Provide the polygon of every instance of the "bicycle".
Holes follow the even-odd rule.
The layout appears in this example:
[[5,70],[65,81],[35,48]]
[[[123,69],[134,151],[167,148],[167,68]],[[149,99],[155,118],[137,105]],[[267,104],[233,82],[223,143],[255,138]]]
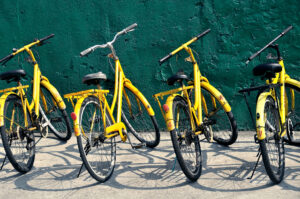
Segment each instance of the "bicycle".
[[[213,139],[218,143],[224,145],[229,145],[235,142],[237,138],[237,126],[230,106],[223,95],[215,88],[211,85],[207,78],[201,75],[199,67],[191,49],[189,45],[196,41],[211,31],[208,29],[184,44],[183,44],[175,50],[170,53],[159,61],[160,65],[183,49],[190,55],[184,60],[193,64],[193,82],[182,70],[170,77],[167,81],[168,85],[173,85],[177,81],[182,87],[153,95],[159,106],[162,114],[166,123],[167,128],[170,133],[173,146],[178,161],[182,170],[188,179],[195,181],[200,177],[202,169],[202,160],[201,149],[198,135],[204,134],[206,139],[211,143]],[[163,99],[166,95],[168,96],[164,105],[162,106],[159,98]],[[182,81],[188,81],[187,87]]]
[[10,60],[16,55],[25,51],[30,56],[26,59],[34,66],[33,77],[33,90],[31,103],[29,105],[27,91],[29,85],[22,85],[21,79],[26,77],[26,72],[22,69],[5,72],[0,74],[0,80],[5,80],[8,82],[17,82],[17,86],[15,87],[0,90],[0,93],[3,93],[0,99],[0,128],[2,140],[6,155],[2,165],[3,166],[7,157],[15,169],[21,173],[25,173],[31,170],[35,157],[35,140],[34,131],[39,131],[44,138],[48,135],[48,128],[60,139],[66,141],[71,137],[71,128],[69,119],[66,112],[66,106],[62,98],[59,93],[46,77],[42,75],[37,62],[31,48],[36,45],[40,46],[44,44],[46,40],[53,38],[54,34],[48,36],[41,39],[37,39],[33,42],[18,49],[14,48],[12,53],[0,60],[3,65]]
[[[147,100],[143,95],[131,82],[125,75],[115,51],[113,44],[117,39],[120,36],[134,30],[137,24],[135,23],[119,32],[114,36],[113,40],[105,44],[93,46],[81,52],[80,55],[85,56],[90,53],[99,48],[109,48],[111,52],[108,57],[114,59],[115,65],[115,79],[113,99],[110,107],[105,97],[110,90],[103,90],[100,85],[100,81],[105,81],[107,78],[105,74],[101,72],[90,74],[84,76],[82,82],[88,85],[96,85],[98,89],[92,89],[68,94],[63,96],[73,104],[74,112],[70,115],[73,120],[74,129],[77,140],[79,151],[83,162],[78,175],[79,177],[83,164],[93,178],[100,182],[104,182],[109,179],[113,172],[115,166],[116,154],[116,143],[115,139],[120,136],[122,142],[126,142],[127,138],[133,149],[145,146],[153,148],[159,144],[160,138],[159,130],[153,109]],[[136,145],[132,144],[129,137],[126,128],[142,143]],[[117,115],[115,120],[113,113],[116,107]]]
[[[296,127],[300,124],[297,120],[300,114],[295,114],[296,108],[299,109],[296,103],[295,91],[300,92],[300,82],[289,77],[285,70],[283,59],[280,54],[279,45],[273,43],[293,28],[290,26],[281,33],[264,47],[249,57],[245,64],[247,64],[268,48],[276,50],[277,55],[276,59],[278,63],[266,63],[257,65],[252,71],[254,76],[260,76],[262,80],[266,78],[266,84],[261,86],[254,87],[240,90],[239,92],[243,94],[252,120],[256,130],[255,138],[255,143],[259,143],[258,159],[251,177],[252,178],[260,157],[262,156],[264,165],[267,173],[272,182],[277,184],[281,182],[284,176],[285,164],[284,136],[287,134],[290,143],[299,144],[299,140],[296,139],[299,134],[299,130]],[[256,102],[256,123],[254,119],[245,93],[249,93],[253,91],[258,91]],[[289,98],[286,92],[286,88],[290,90],[290,96]],[[292,100],[289,107],[288,100]],[[272,58],[270,55],[267,57]]]

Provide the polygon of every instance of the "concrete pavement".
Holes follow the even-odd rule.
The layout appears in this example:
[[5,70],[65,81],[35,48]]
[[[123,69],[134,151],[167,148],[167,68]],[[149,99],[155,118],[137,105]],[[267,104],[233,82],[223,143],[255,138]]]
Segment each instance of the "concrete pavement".
[[[265,198],[300,198],[300,147],[286,145],[286,167],[284,181],[277,185],[273,185],[267,176],[261,160],[254,176],[251,180],[247,179],[250,175],[255,164],[258,146],[253,141],[253,132],[240,132],[238,141],[230,147],[226,147],[213,143],[201,142],[203,157],[203,169],[202,174],[198,181],[194,183],[188,181],[175,161],[175,156],[170,139],[169,133],[164,132],[159,146],[153,150],[145,148],[134,150],[126,143],[117,144],[117,161],[115,170],[111,178],[103,184],[98,184],[85,169],[78,179],[77,176],[81,163],[75,136],[66,144],[52,137],[41,140],[38,144],[36,158],[33,170],[24,175],[17,174],[8,161],[0,173],[0,199],[21,198],[134,198]],[[2,146],[0,152],[0,162],[4,158]]]

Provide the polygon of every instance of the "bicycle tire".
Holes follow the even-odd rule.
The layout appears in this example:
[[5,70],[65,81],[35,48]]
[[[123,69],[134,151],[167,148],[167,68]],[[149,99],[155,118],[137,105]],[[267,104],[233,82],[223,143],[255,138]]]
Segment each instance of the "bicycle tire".
[[[147,111],[146,108],[142,102],[138,95],[137,95],[128,88],[124,86],[124,91],[128,97],[128,99],[127,100],[125,94],[123,94],[122,105],[122,119],[127,127],[127,128],[140,142],[145,143],[147,147],[152,148],[156,147],[159,144],[160,140],[160,135],[158,125],[155,116],[150,116]],[[131,108],[130,110],[129,106],[130,108],[129,104],[130,102]]]
[[63,110],[60,109],[57,104],[56,98],[54,98],[52,94],[47,88],[42,85],[41,86],[41,92],[45,98],[47,105],[47,110],[46,112],[42,98],[40,101],[41,108],[43,109],[43,112],[41,112],[42,117],[46,118],[45,119],[50,121],[49,128],[52,133],[58,138],[63,141],[66,141],[70,139],[72,134],[72,130],[70,120],[65,109]]
[[[101,141],[101,136],[104,132],[103,126],[101,126],[102,116],[99,101],[99,99],[93,96],[89,96],[83,100],[80,111],[79,121],[79,125],[81,130],[83,129],[85,133],[81,132],[81,133],[77,138],[77,142],[81,158],[85,167],[88,171],[91,176],[96,180],[100,182],[104,182],[110,178],[113,172],[115,166],[116,158],[116,145],[115,138],[104,139]],[[108,114],[108,112],[106,109],[106,121],[108,126],[112,124],[112,121]],[[94,114],[95,112],[95,117],[91,116],[90,113]],[[88,129],[91,129],[89,135],[87,132]],[[91,121],[94,121],[93,126],[91,122]],[[94,157],[97,160],[93,160]],[[91,125],[93,128],[92,130]]]
[[[218,143],[222,145],[230,145],[234,143],[237,139],[238,135],[237,126],[237,124],[233,115],[232,111],[226,112],[224,108],[221,104],[220,99],[213,94],[215,93],[211,93],[209,90],[202,86],[201,89],[201,93],[205,100],[208,111],[208,114],[204,114],[204,119],[213,120],[215,121],[215,124],[211,125],[211,126],[213,133],[213,139]],[[212,97],[216,103],[214,107],[213,102]],[[203,111],[204,112],[204,108]]]
[[[300,88],[290,84],[286,83],[285,86],[288,99],[288,106],[287,123],[286,121],[287,127],[287,138],[289,139],[286,139],[287,142],[292,145],[300,146],[300,106],[299,102],[297,105],[297,101],[299,101],[300,97]],[[295,104],[294,108],[292,108],[291,103],[291,91],[295,92],[294,93]]]
[[[4,106],[4,125],[0,127],[1,129],[1,136],[3,145],[7,156],[13,167],[19,172],[24,174],[31,170],[34,162],[35,156],[35,139],[33,131],[26,131],[25,126],[24,113],[23,108],[20,97],[14,94],[11,94],[6,98]],[[26,109],[27,113],[28,121],[29,126],[31,124],[29,111]],[[10,118],[14,117],[14,122],[12,123]]]
[[[200,144],[198,136],[194,136],[192,133],[190,119],[191,121],[187,103],[182,97],[176,96],[173,101],[173,116],[176,117],[176,121],[174,117],[175,125],[178,118],[178,125],[176,125],[174,130],[170,131],[171,138],[176,157],[181,168],[183,172],[190,181],[196,181],[200,177],[202,170],[202,157]],[[179,117],[176,116],[179,110]],[[192,160],[188,159],[192,156]],[[183,150],[188,149],[185,151]]]
[[283,138],[279,135],[280,131],[280,120],[279,111],[275,103],[274,99],[270,96],[268,96],[265,101],[264,108],[264,114],[266,119],[265,124],[265,128],[266,138],[260,141],[260,148],[262,155],[263,162],[267,173],[272,182],[276,184],[280,183],[283,179],[285,166],[285,153],[284,149]]

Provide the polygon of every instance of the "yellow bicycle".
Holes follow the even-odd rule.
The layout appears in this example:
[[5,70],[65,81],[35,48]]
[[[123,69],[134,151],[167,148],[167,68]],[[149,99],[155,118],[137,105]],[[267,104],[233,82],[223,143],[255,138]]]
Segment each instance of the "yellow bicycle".
[[[177,81],[182,87],[175,89],[155,94],[154,97],[158,103],[170,134],[177,159],[184,173],[191,181],[195,181],[200,177],[202,169],[202,158],[200,144],[198,135],[203,134],[210,143],[213,140],[222,145],[229,145],[235,142],[237,138],[237,126],[229,104],[221,93],[209,83],[208,79],[201,75],[197,62],[189,45],[196,41],[203,36],[210,32],[210,28],[184,44],[160,60],[160,64],[161,64],[177,53],[184,49],[190,56],[184,60],[193,63],[193,81],[181,70],[167,80],[168,85],[172,85]],[[168,97],[164,105],[162,107],[160,100],[167,95]],[[184,80],[188,82],[188,86],[183,83]]]
[[[119,59],[116,54],[113,44],[119,36],[134,30],[137,24],[133,24],[119,32],[115,35],[113,40],[105,44],[92,46],[79,54],[84,56],[99,48],[108,48],[113,52],[107,56],[115,61],[115,81],[114,94],[111,106],[109,106],[106,97],[108,90],[103,90],[99,83],[107,79],[106,75],[101,72],[90,74],[84,76],[82,82],[88,85],[97,85],[97,89],[92,89],[63,95],[71,101],[74,111],[71,115],[73,121],[74,129],[77,140],[79,151],[84,165],[92,177],[100,182],[108,180],[112,174],[115,166],[116,154],[116,137],[120,136],[121,141],[125,142],[128,139],[133,148],[137,148],[145,145],[152,148],[158,145],[160,138],[159,129],[156,121],[154,112],[151,106],[141,92],[132,84],[130,80],[126,78],[120,63]],[[129,131],[143,144],[133,145],[130,141],[125,125]],[[116,119],[114,118],[113,113],[115,108],[117,108]]]
[[8,82],[16,81],[18,86],[1,90],[0,93],[3,93],[0,99],[0,128],[2,140],[6,155],[15,169],[22,173],[28,172],[33,166],[35,155],[35,142],[34,131],[39,131],[43,136],[47,136],[48,132],[48,127],[56,136],[62,140],[68,140],[71,136],[71,128],[69,119],[66,112],[66,106],[61,96],[54,86],[50,84],[49,80],[44,76],[42,76],[37,60],[36,60],[31,48],[36,45],[40,46],[44,44],[46,40],[54,36],[53,34],[35,41],[19,49],[13,49],[14,52],[0,60],[0,63],[4,64],[18,54],[26,51],[29,56],[28,61],[33,64],[34,69],[33,80],[32,102],[29,105],[27,91],[28,85],[22,85],[20,80],[26,76],[26,72],[22,69],[0,73],[0,80],[5,80]]
[[[268,44],[248,58],[247,64],[256,57],[268,48],[276,50],[277,55],[275,58],[279,63],[266,63],[258,65],[253,69],[253,76],[259,76],[263,79],[266,79],[266,85],[259,86],[245,89],[238,91],[244,95],[252,120],[256,129],[255,142],[259,144],[260,148],[259,149],[258,159],[253,172],[254,173],[258,162],[261,156],[262,156],[265,168],[268,175],[274,183],[278,183],[282,181],[284,175],[285,165],[285,153],[283,140],[285,135],[287,134],[289,141],[294,144],[299,144],[300,139],[299,138],[300,133],[299,128],[299,105],[296,104],[296,99],[299,99],[300,86],[300,82],[289,77],[286,73],[283,60],[280,53],[278,44],[274,44],[274,42],[291,30],[293,26],[289,26],[280,34]],[[252,115],[250,107],[245,94],[253,91],[258,91],[256,106],[256,110],[255,121]],[[274,59],[270,53],[267,59]]]

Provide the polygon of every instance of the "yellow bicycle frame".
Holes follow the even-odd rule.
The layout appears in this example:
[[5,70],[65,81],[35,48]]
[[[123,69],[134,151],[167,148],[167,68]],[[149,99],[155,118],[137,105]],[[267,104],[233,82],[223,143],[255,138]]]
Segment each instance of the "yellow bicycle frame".
[[[27,128],[27,113],[26,109],[29,110],[30,116],[34,112],[38,119],[39,115],[40,92],[41,94],[40,85],[42,85],[47,88],[55,99],[54,99],[57,104],[62,111],[66,106],[62,98],[57,90],[54,86],[50,84],[49,80],[46,77],[42,76],[39,66],[35,58],[33,53],[30,48],[35,45],[37,45],[41,42],[38,40],[23,47],[12,53],[14,56],[24,51],[28,53],[34,66],[33,83],[33,96],[32,101],[30,104],[25,96],[24,88],[28,88],[28,85],[24,86],[19,82],[17,87],[2,90],[0,92],[4,92],[0,99],[0,126],[4,126],[4,107],[6,98],[10,95],[13,94],[20,96],[22,103],[24,111],[25,123]],[[44,106],[47,110],[47,106],[45,98],[42,93],[41,98]],[[13,92],[13,90],[17,90],[17,93]]]
[[[115,63],[115,80],[114,95],[110,108],[105,97],[105,94],[108,93],[108,90],[102,90],[98,84],[98,89],[95,89],[68,94],[63,96],[69,99],[73,105],[74,111],[76,118],[73,118],[74,122],[73,121],[75,134],[77,136],[81,135],[81,131],[84,136],[85,134],[82,128],[81,130],[80,128],[78,115],[79,117],[81,106],[84,100],[88,96],[93,95],[99,98],[100,103],[100,107],[102,111],[104,127],[105,127],[105,132],[104,134],[106,138],[109,138],[118,135],[120,135],[122,141],[125,142],[127,138],[123,131],[127,129],[122,121],[121,123],[122,103],[122,95],[124,95],[129,107],[131,113],[131,104],[125,91],[124,86],[131,91],[136,95],[146,108],[146,109],[150,116],[154,116],[154,112],[152,108],[147,100],[139,90],[132,84],[130,80],[126,78],[120,63],[119,59],[114,59]],[[106,119],[105,115],[106,113],[105,109],[109,114],[110,118],[112,119],[113,125],[106,127]],[[113,114],[116,107],[117,109],[117,116],[115,121]],[[74,106],[74,99],[78,100]],[[138,103],[140,109],[142,108]],[[93,124],[91,124],[92,129]]]
[[[194,38],[182,45],[178,48],[169,54],[174,55],[184,49],[189,54],[189,58],[185,59],[193,64],[194,81],[187,86],[183,86],[179,88],[155,94],[153,96],[158,103],[159,106],[166,123],[168,130],[171,131],[175,129],[176,124],[174,122],[173,107],[173,101],[176,96],[182,96],[188,103],[192,129],[196,136],[202,132],[196,132],[196,127],[201,125],[203,121],[202,116],[202,106],[204,109],[204,113],[208,114],[206,103],[205,99],[201,93],[201,87],[203,87],[212,93],[220,102],[226,112],[230,112],[231,108],[230,106],[222,94],[208,82],[207,78],[201,75],[199,67],[195,58],[194,57],[192,50],[189,45],[197,40],[197,37]],[[165,104],[167,108],[164,111],[159,100],[160,97],[162,100],[164,95],[169,95],[167,99]],[[195,90],[194,102],[193,106],[189,98],[188,91],[193,89]],[[216,106],[213,98],[214,107]]]
[[[288,83],[296,87],[300,88],[300,82],[296,80],[290,78],[286,73],[283,60],[280,60],[279,63],[282,67],[282,71],[276,74],[275,78],[273,78],[272,83],[273,84],[281,83],[280,90],[280,104],[278,104],[282,127],[283,127],[280,132],[280,136],[282,136],[283,137],[286,133],[286,120],[288,109],[288,101],[285,89],[285,83]],[[274,89],[269,90],[271,91],[261,93],[258,99],[257,103],[256,112],[259,117],[257,117],[256,125],[257,135],[259,140],[263,140],[266,136],[265,127],[265,123],[266,119],[264,113],[264,107],[266,99],[269,95],[273,97],[275,101],[277,101],[275,98],[275,93]],[[290,90],[292,98],[291,100],[292,106],[293,109],[295,106],[294,90],[292,89]],[[267,80],[266,84],[269,84],[269,81]]]

